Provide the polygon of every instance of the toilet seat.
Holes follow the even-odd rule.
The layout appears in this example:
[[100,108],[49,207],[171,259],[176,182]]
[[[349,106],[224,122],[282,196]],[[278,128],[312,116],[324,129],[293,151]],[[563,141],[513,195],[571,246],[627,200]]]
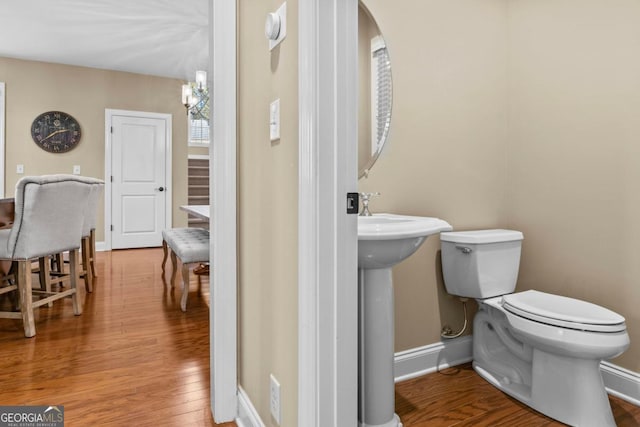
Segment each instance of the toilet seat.
[[570,329],[594,332],[620,332],[626,330],[625,319],[618,314],[601,306],[575,299],[532,290],[502,296],[502,305],[504,309],[515,315],[534,321],[546,324]]

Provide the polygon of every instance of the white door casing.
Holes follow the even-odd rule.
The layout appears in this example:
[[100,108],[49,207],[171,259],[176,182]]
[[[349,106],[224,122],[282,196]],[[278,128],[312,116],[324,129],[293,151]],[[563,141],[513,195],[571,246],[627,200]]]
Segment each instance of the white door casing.
[[357,300],[357,216],[346,214],[347,192],[357,192],[357,17],[357,0],[299,0],[299,198],[298,289],[299,297],[298,352],[298,425],[312,427],[357,426],[357,365],[358,361]]
[[167,184],[171,179],[171,114],[166,114],[116,110],[106,110],[105,127],[106,131],[105,176],[106,185],[105,192],[105,246],[110,249],[160,246],[162,241],[161,230],[171,226],[171,188]]
[[0,198],[4,198],[5,190],[5,133],[5,83],[0,81]]
[[236,0],[216,0],[209,3],[210,59],[210,69],[213,75],[213,92],[210,122],[213,136],[209,149],[211,165],[210,170],[211,229],[210,254],[211,275],[210,280],[210,347],[211,409],[217,423],[232,421],[238,416],[237,351],[237,234],[236,211],[237,202],[236,181],[237,160],[236,109]]

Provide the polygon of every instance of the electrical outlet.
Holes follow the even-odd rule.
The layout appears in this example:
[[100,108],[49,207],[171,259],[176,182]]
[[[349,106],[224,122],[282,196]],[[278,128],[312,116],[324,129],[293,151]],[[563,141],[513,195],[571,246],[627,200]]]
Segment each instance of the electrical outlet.
[[16,173],[19,174],[23,174],[24,172],[24,165],[20,164],[19,163],[16,167]]
[[280,414],[281,416],[280,385],[272,373],[270,376],[270,409],[272,417],[276,421],[277,425],[280,425],[281,419]]
[[73,168],[73,174],[76,175],[80,175],[81,173],[81,169],[80,165],[74,165]]

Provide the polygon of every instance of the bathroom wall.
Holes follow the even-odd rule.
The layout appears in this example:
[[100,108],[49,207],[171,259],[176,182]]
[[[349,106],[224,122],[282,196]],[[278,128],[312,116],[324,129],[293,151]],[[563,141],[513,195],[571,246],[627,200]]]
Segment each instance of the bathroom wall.
[[[507,144],[507,90],[506,57],[507,8],[504,0],[473,1],[407,0],[399,7],[397,3],[383,0],[364,0],[376,20],[388,45],[393,74],[393,105],[390,138],[368,179],[359,180],[360,191],[378,191],[382,194],[370,203],[373,211],[441,217],[458,229],[505,226],[506,218]],[[463,324],[462,307],[458,300],[446,294],[442,283],[438,259],[439,239],[431,236],[418,252],[394,269],[396,317],[396,352],[440,341],[440,328],[446,324],[456,330]]]
[[[298,295],[297,288],[298,122],[298,31],[298,2],[287,0],[287,35],[285,40],[270,53],[264,33],[264,22],[268,12],[275,11],[281,4],[281,0],[238,0],[238,192],[239,204],[238,209],[239,317],[238,321],[239,347],[239,384],[247,393],[266,426],[276,426],[269,409],[269,374],[273,374],[281,384],[282,427],[293,427],[297,425],[297,357]],[[280,98],[281,118],[281,140],[269,142],[269,103]]]
[[[628,351],[613,362],[633,371],[640,371],[640,287],[637,283],[640,276],[640,227],[636,224],[640,214],[640,122],[637,117],[640,106],[640,3],[630,0],[617,0],[614,5],[604,0],[500,0],[485,2],[408,1],[400,8],[382,0],[365,0],[388,42],[393,71],[394,99],[390,141],[368,178],[360,181],[360,191],[379,191],[383,194],[372,202],[373,211],[436,216],[446,219],[457,229],[511,227],[525,232],[518,291],[532,288],[591,301],[625,315],[632,344]],[[430,238],[417,254],[394,269],[396,308],[396,351],[438,342],[440,327],[446,323],[455,329],[463,322],[459,304],[444,292],[439,272],[438,238]]]
[[[105,109],[122,109],[172,114],[173,167],[173,221],[175,226],[186,226],[186,215],[179,210],[179,205],[186,203],[187,175],[187,125],[185,112],[180,100],[181,80],[137,74],[0,57],[0,80],[6,83],[6,146],[5,197],[12,197],[16,183],[22,175],[16,174],[16,164],[23,164],[25,175],[34,175],[60,173],[72,173],[73,165],[80,165],[82,174],[104,179],[105,161]],[[82,131],[81,141],[74,149],[66,153],[53,154],[44,151],[33,142],[30,131],[32,122],[40,113],[58,109],[70,114],[79,121]],[[104,241],[104,212],[102,206],[98,212],[96,235],[98,241]]]
[[508,194],[508,226],[522,230],[525,236],[518,290],[531,288],[584,299],[610,308],[626,317],[631,343],[630,350],[613,362],[633,371],[640,372],[640,221],[640,12],[640,3],[634,0],[556,0],[552,1],[514,0],[509,2],[509,168],[507,184]]

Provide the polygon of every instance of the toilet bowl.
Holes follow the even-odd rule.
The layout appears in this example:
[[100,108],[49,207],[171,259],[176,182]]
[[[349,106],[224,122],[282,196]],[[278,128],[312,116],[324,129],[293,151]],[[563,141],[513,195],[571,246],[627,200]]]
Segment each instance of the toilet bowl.
[[629,341],[624,318],[611,310],[584,301],[532,290],[514,293],[521,251],[522,233],[510,230],[480,230],[474,231],[441,233],[442,261],[445,286],[450,294],[475,298],[480,308],[474,319],[473,354],[473,365],[476,372],[496,387],[547,416],[573,426],[616,426],[613,417],[599,367],[601,361],[618,356],[628,348]]

